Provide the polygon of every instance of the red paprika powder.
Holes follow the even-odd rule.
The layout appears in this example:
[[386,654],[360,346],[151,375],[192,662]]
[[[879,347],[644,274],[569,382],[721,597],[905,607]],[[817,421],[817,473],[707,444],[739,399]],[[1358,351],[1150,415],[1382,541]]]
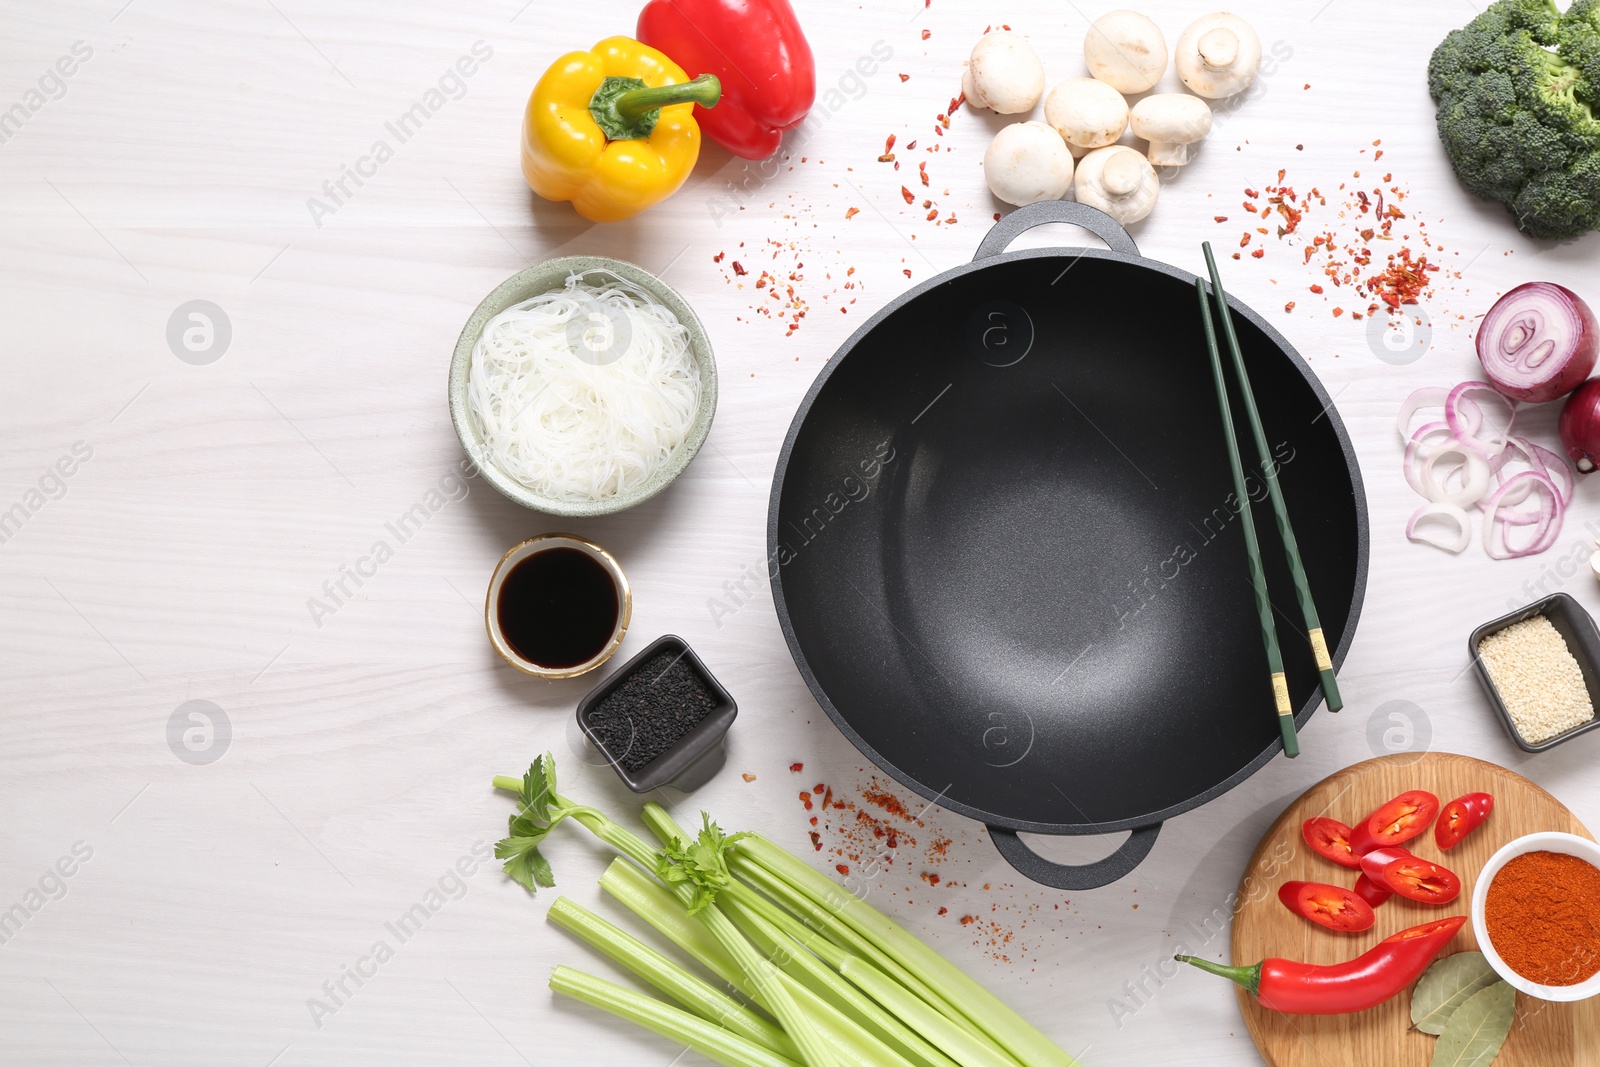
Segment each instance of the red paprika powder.
[[1496,874],[1487,894],[1485,916],[1488,933],[1499,956],[1516,972],[1534,983],[1556,987],[1578,984],[1600,971],[1600,869],[1577,856],[1540,850],[1513,858]]

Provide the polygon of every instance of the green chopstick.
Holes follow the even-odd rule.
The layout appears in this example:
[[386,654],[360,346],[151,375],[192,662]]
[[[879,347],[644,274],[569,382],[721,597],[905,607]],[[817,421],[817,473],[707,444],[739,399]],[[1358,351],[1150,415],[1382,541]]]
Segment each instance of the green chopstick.
[[1247,560],[1257,608],[1259,624],[1271,675],[1271,684],[1285,755],[1291,759],[1299,755],[1296,729],[1263,566],[1230,407],[1220,354],[1204,282],[1197,277],[1195,285],[1227,447],[1231,471],[1246,548]]
[[1218,271],[1209,242],[1203,242],[1202,246],[1211,281],[1212,294],[1222,326],[1222,334],[1229,348],[1262,471],[1267,486],[1275,521],[1286,556],[1296,596],[1319,675],[1320,684],[1330,711],[1337,712],[1343,705],[1332,662],[1326,643],[1278,479],[1278,466],[1272,458],[1267,436],[1264,431]]

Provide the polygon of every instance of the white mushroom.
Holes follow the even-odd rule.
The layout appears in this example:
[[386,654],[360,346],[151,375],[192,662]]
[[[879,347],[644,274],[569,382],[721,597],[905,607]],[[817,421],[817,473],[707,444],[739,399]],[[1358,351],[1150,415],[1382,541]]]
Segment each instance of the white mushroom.
[[1006,126],[998,132],[985,154],[983,164],[989,188],[1001,201],[1019,206],[1063,197],[1071,186],[1074,167],[1073,157],[1056,131],[1043,122],[1030,121]]
[[1205,101],[1197,97],[1181,93],[1148,95],[1133,106],[1130,113],[1130,124],[1135,135],[1150,142],[1147,157],[1151,165],[1159,167],[1184,165],[1193,157],[1190,146],[1206,138],[1212,124],[1212,113]]
[[968,102],[1004,114],[1019,114],[1031,111],[1044,92],[1045,76],[1043,65],[1032,47],[1018,34],[1000,31],[984,35],[973,48],[969,65],[962,77],[963,91]]
[[1254,81],[1261,59],[1261,45],[1258,35],[1244,19],[1227,12],[1216,12],[1201,17],[1187,27],[1178,40],[1175,51],[1175,62],[1180,79],[1194,94],[1211,99],[1226,98],[1247,89]]
[[1045,102],[1045,119],[1067,143],[1080,149],[1090,149],[1112,144],[1124,133],[1128,118],[1128,106],[1122,95],[1107,83],[1090,78],[1073,78],[1062,82],[1051,91]]
[[1158,198],[1159,182],[1151,165],[1138,151],[1123,145],[1113,145],[1090,152],[1078,162],[1073,182],[1076,200],[1107,213],[1124,225],[1142,220],[1150,214]]
[[1102,16],[1093,23],[1084,40],[1084,54],[1090,74],[1122,93],[1133,94],[1147,91],[1157,83],[1165,72],[1168,60],[1168,49],[1159,27],[1146,16],[1129,10],[1116,10]]

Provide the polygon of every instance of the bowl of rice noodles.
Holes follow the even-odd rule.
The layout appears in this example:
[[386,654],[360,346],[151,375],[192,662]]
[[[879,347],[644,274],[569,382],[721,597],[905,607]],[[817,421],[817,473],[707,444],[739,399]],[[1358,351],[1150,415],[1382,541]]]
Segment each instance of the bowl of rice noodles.
[[711,347],[701,324],[682,297],[658,278],[634,264],[594,255],[553,259],[516,274],[490,292],[467,321],[454,351],[449,384],[451,418],[463,448],[487,482],[508,498],[531,509],[555,515],[584,517],[618,512],[649,499],[670,484],[692,460],[706,438],[716,406],[717,378]]

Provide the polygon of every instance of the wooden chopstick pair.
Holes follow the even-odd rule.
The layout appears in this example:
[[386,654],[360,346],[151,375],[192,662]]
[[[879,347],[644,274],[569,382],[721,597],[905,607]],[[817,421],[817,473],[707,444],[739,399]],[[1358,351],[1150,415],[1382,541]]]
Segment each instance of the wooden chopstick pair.
[[[1227,344],[1263,476],[1317,668],[1322,689],[1330,711],[1339,711],[1342,699],[1277,476],[1278,470],[1263,428],[1211,247],[1206,241],[1202,246],[1224,339]],[[1299,755],[1299,744],[1270,599],[1230,406],[1220,351],[1204,281],[1197,278],[1195,284],[1213,375],[1245,541],[1249,570],[1271,676],[1271,684],[1286,757]]]

